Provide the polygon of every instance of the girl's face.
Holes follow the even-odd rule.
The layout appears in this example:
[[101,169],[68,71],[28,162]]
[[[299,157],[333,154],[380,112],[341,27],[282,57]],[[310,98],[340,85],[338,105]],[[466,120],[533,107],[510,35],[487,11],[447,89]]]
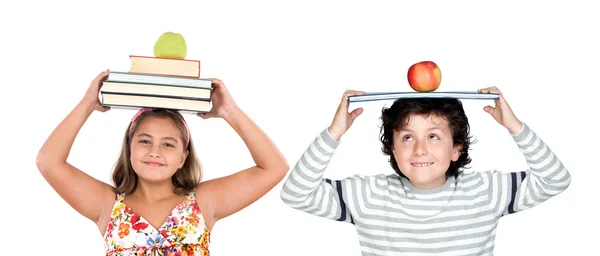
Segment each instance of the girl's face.
[[188,154],[180,131],[175,123],[169,118],[148,117],[144,119],[138,124],[137,128],[132,137],[131,144],[131,152],[130,159],[133,169],[139,178],[147,181],[154,182],[169,180],[175,174],[178,169],[182,167]]
[[398,165],[398,167],[414,186],[421,189],[432,189],[443,185],[446,181],[446,172],[450,165],[451,161],[457,161],[460,155],[460,146],[454,146],[450,126],[446,119],[433,115],[425,116],[412,114],[406,127],[394,133],[393,149],[393,153]]

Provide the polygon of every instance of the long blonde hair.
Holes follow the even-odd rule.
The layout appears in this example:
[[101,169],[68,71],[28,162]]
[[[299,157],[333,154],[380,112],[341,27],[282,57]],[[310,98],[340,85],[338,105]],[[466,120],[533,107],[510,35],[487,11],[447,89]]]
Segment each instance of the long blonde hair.
[[169,118],[175,123],[179,130],[184,143],[187,147],[183,149],[189,152],[182,168],[178,169],[172,177],[172,182],[175,188],[174,193],[181,195],[194,191],[202,178],[202,167],[194,149],[194,145],[191,138],[187,136],[189,132],[184,120],[180,113],[176,111],[164,109],[153,109],[149,110],[140,110],[128,127],[125,133],[122,144],[120,155],[114,167],[112,178],[115,187],[114,192],[119,193],[131,194],[137,187],[138,176],[133,169],[130,158],[131,148],[131,142],[133,135],[141,121],[149,117]]

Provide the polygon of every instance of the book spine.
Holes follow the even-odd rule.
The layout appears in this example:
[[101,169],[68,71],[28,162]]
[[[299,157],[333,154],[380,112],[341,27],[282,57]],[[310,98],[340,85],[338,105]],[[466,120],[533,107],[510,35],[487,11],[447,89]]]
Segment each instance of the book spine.
[[178,99],[187,100],[204,101],[211,102],[211,99],[209,98],[187,97],[185,96],[177,96],[157,95],[153,94],[133,93],[125,93],[119,92],[119,93],[103,91],[102,90],[101,94],[123,95],[130,96],[139,96],[157,98],[163,98]]
[[212,91],[212,87],[201,87],[185,85],[175,84],[167,84],[143,82],[124,81],[116,80],[112,80],[108,79],[104,82],[110,83],[123,84],[131,84],[144,85],[159,86],[174,87],[185,88],[189,88],[197,90],[205,90]]
[[[103,106],[114,108],[129,110],[137,110],[144,107],[148,107],[146,106],[135,106],[129,105],[111,104],[107,104],[101,103],[102,107]],[[202,111],[198,111],[186,109],[174,108],[169,108],[170,110],[174,110],[179,112],[183,114],[192,114],[194,115],[198,113],[209,113],[210,111],[211,110]]]

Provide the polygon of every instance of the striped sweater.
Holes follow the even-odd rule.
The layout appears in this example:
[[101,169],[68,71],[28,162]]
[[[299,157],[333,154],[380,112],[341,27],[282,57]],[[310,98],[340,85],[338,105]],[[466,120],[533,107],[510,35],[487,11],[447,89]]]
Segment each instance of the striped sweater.
[[570,184],[570,174],[549,148],[527,125],[523,124],[522,130],[517,134],[511,134],[518,147],[524,155],[529,167],[527,171],[506,173],[496,171],[461,173],[455,178],[451,176],[443,186],[434,189],[422,190],[415,187],[405,178],[395,175],[354,175],[341,180],[334,180],[323,178],[324,172],[340,142],[333,139],[326,129],[319,134],[294,167],[285,181],[280,194],[283,201],[290,207],[318,216],[334,220],[354,224],[358,234],[362,255],[427,255],[435,254],[452,255],[493,255],[495,234],[498,221],[503,216],[533,207],[565,190]]

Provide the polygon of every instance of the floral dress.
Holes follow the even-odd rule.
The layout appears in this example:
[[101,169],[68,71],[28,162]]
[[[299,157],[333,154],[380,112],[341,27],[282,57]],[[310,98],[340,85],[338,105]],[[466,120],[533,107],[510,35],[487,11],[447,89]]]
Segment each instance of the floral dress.
[[210,231],[207,228],[202,215],[195,199],[195,193],[186,194],[186,200],[175,207],[160,228],[156,229],[146,220],[123,202],[125,194],[117,194],[109,222],[107,230],[104,237],[106,252],[106,256],[153,256],[157,255],[174,256],[209,256]]

